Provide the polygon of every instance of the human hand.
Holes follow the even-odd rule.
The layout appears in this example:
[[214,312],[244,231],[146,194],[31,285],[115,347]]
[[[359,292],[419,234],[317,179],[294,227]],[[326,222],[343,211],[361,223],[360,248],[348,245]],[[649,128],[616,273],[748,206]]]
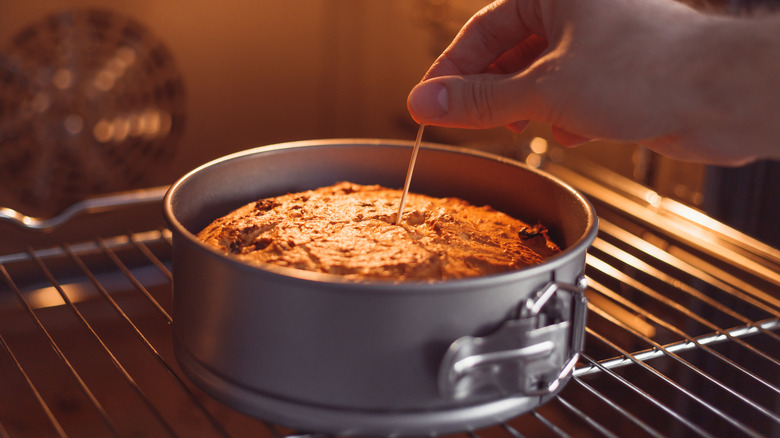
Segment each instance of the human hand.
[[[411,115],[420,123],[461,128],[486,128],[504,125],[519,132],[530,119],[550,123],[555,140],[568,147],[596,138],[635,142],[677,159],[734,165],[760,158],[779,156],[780,128],[757,119],[769,116],[768,111],[780,116],[778,91],[752,90],[744,84],[779,77],[780,63],[753,59],[738,44],[772,41],[765,35],[746,35],[747,29],[755,23],[703,14],[672,0],[499,0],[480,11],[470,20],[409,95],[408,104]],[[738,70],[731,63],[754,63],[762,64],[764,75]],[[780,60],[780,50],[775,37],[772,58]],[[776,31],[769,36],[780,37]]]

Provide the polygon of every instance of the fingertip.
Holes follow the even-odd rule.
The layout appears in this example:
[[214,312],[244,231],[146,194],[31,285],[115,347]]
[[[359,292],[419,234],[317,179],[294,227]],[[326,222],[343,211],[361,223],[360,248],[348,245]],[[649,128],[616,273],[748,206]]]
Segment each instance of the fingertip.
[[428,81],[429,82],[423,82],[414,87],[410,93],[407,100],[407,106],[410,113],[415,120],[419,122],[426,122],[431,121],[446,115],[448,111],[448,92],[446,86],[440,83]]

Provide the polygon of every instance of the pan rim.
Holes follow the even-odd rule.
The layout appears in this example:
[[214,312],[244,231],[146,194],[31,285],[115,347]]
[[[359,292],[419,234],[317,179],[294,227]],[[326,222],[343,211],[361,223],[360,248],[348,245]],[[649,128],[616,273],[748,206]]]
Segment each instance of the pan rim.
[[368,286],[373,290],[387,290],[397,294],[399,290],[425,291],[454,290],[452,289],[474,290],[481,286],[516,282],[525,278],[531,278],[570,263],[571,259],[582,256],[595,238],[598,228],[598,218],[593,206],[584,195],[563,181],[545,171],[529,167],[517,160],[474,149],[428,142],[423,142],[421,148],[469,155],[522,168],[552,182],[561,187],[576,200],[586,213],[585,231],[569,246],[540,264],[506,272],[482,276],[431,282],[413,281],[397,281],[373,279],[350,280],[338,275],[304,270],[265,263],[248,263],[203,244],[196,236],[183,225],[174,212],[174,200],[177,193],[186,183],[211,168],[250,156],[275,153],[296,149],[344,146],[372,146],[413,148],[413,142],[405,140],[366,138],[336,138],[332,139],[302,140],[258,146],[228,154],[205,163],[186,173],[170,186],[163,199],[163,211],[166,222],[173,231],[174,239],[178,236],[183,237],[189,245],[207,253],[211,257],[242,270],[248,269],[265,275],[278,276],[307,283],[335,286],[340,289],[363,290]]

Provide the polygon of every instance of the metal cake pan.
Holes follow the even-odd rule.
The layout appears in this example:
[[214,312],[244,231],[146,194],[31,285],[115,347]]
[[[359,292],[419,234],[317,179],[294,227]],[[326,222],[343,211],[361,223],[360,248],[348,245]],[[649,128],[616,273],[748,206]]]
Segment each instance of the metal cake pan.
[[498,275],[436,283],[348,282],[336,276],[272,266],[250,266],[201,244],[194,235],[216,218],[259,198],[306,190],[344,181],[401,188],[413,145],[402,141],[352,139],[306,141],[261,147],[223,157],[193,170],[169,188],[163,209],[173,235],[174,315],[174,342],[178,361],[189,377],[209,394],[244,412],[298,429],[344,435],[418,435],[469,430],[499,422],[528,411],[554,396],[565,384],[581,350],[585,324],[584,269],[586,251],[597,233],[597,219],[593,207],[581,194],[554,177],[511,160],[467,149],[425,144],[420,151],[411,190],[434,196],[457,196],[477,205],[487,204],[530,223],[542,222],[563,251],[540,265]]

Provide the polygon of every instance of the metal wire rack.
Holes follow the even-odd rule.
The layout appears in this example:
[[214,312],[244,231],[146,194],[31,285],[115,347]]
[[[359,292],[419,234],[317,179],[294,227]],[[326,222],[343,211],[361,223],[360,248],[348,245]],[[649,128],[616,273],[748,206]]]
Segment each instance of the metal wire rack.
[[[583,190],[597,206],[601,230],[587,257],[589,311],[585,350],[570,382],[556,398],[537,409],[505,423],[474,431],[465,431],[461,436],[497,437],[554,436],[780,436],[780,252],[641,187],[609,180],[611,175],[584,176],[553,165],[548,169]],[[161,228],[0,255],[0,437],[93,436],[283,436],[316,435],[289,429],[241,414],[203,394],[184,377],[173,356],[171,326],[170,232]]]

